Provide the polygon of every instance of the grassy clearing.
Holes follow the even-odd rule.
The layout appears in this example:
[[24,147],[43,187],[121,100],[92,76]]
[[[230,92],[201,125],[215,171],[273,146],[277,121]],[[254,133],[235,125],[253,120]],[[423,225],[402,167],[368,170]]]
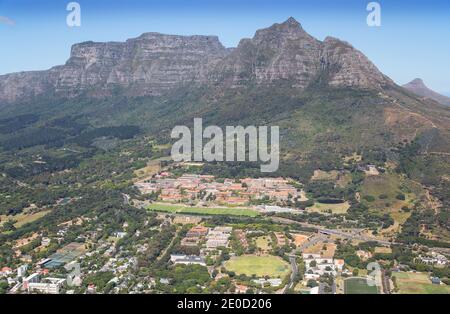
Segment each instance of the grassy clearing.
[[427,273],[398,272],[393,275],[396,279],[397,286],[400,294],[450,294],[450,287],[445,285],[438,285],[432,284]]
[[392,212],[390,215],[394,220],[394,221],[400,225],[401,225],[406,222],[407,219],[411,216],[411,212],[407,212],[395,211],[396,212]]
[[160,165],[160,161],[158,160],[152,160],[147,163],[146,167],[135,170],[134,173],[135,177],[134,181],[137,181],[144,178],[150,177],[156,174],[161,170]]
[[367,280],[364,278],[349,278],[344,281],[344,288],[345,294],[378,294],[378,288],[375,286],[370,286],[367,284]]
[[17,221],[14,223],[14,227],[19,228],[24,225],[28,223],[30,223],[45,216],[46,215],[51,211],[49,210],[44,210],[46,211],[41,211],[34,213],[23,213],[13,216],[0,215],[0,227],[5,222],[9,220]]
[[375,251],[375,253],[386,254],[390,254],[392,253],[392,249],[388,247],[375,247],[374,253]]
[[[410,180],[404,179],[395,174],[387,173],[377,176],[371,176],[366,178],[363,183],[361,191],[361,196],[363,200],[370,208],[377,209],[391,209],[400,210],[402,206],[411,206],[417,198],[419,196],[424,192],[422,187]],[[399,194],[405,195],[406,199],[402,200],[396,199]],[[368,196],[372,196],[375,200],[370,202],[364,199]],[[390,206],[386,206],[387,203]]]
[[338,186],[343,188],[350,184],[352,181],[352,175],[348,173],[343,173],[345,174],[340,175],[336,183]]
[[156,144],[152,146],[153,153],[154,152],[158,152],[171,148],[171,144]]
[[164,212],[175,213],[196,214],[205,215],[223,215],[242,216],[255,217],[260,214],[254,210],[246,208],[225,208],[216,207],[218,208],[196,207],[188,207],[188,206],[169,204],[155,203],[148,206],[148,209],[152,211]]
[[332,258],[334,255],[337,248],[337,246],[335,243],[331,243],[319,242],[315,244],[311,246],[310,246],[303,251],[304,253],[315,254],[320,254],[325,258]]
[[349,202],[345,202],[340,204],[325,204],[316,202],[313,206],[307,208],[307,211],[312,212],[325,213],[331,210],[331,213],[336,214],[344,214],[349,210],[350,206]]
[[248,255],[242,255],[244,256],[233,257],[229,260],[225,262],[225,267],[228,271],[232,271],[239,275],[240,274],[244,274],[248,276],[256,275],[257,277],[261,277],[268,276],[273,278],[277,277],[282,279],[290,273],[290,265],[279,257],[268,255],[264,256]]
[[335,170],[329,171],[315,170],[311,180],[316,181],[335,181],[337,180],[339,175],[339,171]]
[[271,249],[271,245],[269,237],[263,236],[262,236],[255,239],[256,246],[263,251],[267,252],[267,251]]
[[[401,184],[400,180],[397,175],[391,174],[384,174],[377,176],[371,176],[366,178],[363,183],[361,193],[362,198],[369,196],[375,197],[375,200],[367,203],[371,208],[379,208],[383,209],[387,203],[393,204],[399,202],[396,198],[397,194],[401,192],[400,188]],[[380,200],[380,195],[384,195],[386,197]]]
[[[371,176],[366,178],[363,183],[361,192],[362,200],[369,208],[370,211],[379,215],[387,214],[394,220],[394,224],[387,229],[381,230],[380,234],[387,238],[393,237],[397,233],[401,231],[401,227],[410,216],[411,212],[407,212],[402,209],[404,207],[412,208],[415,201],[423,192],[423,188],[411,181],[406,179],[404,179],[394,174],[386,173],[378,176]],[[397,198],[400,194],[404,195],[406,199],[402,200]],[[373,197],[374,201],[368,201],[366,197]]]

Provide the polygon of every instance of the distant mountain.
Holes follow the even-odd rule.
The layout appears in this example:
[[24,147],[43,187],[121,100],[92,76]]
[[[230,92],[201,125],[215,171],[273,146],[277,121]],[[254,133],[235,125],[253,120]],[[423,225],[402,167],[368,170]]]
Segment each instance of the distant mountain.
[[403,86],[403,87],[420,96],[434,100],[441,104],[445,105],[450,106],[450,97],[445,96],[438,93],[428,88],[425,84],[422,79],[418,78],[404,85]]
[[384,86],[394,84],[391,80],[380,72],[362,53],[345,42],[329,37],[322,42],[309,35],[294,18],[289,18],[286,22],[257,31],[253,39],[243,39],[235,49],[227,49],[221,44],[216,36],[187,36],[167,35],[156,33],[145,33],[137,38],[130,39],[125,42],[108,42],[104,43],[86,42],[73,45],[69,59],[65,65],[53,67],[49,70],[16,73],[0,76],[0,102],[12,102],[50,93],[57,96],[72,97],[89,90],[92,96],[107,96],[118,87],[128,90],[127,95],[159,95],[184,84],[212,84],[230,88],[253,82],[259,85],[269,85],[278,80],[290,80],[292,87],[303,89],[316,80],[326,80],[327,85],[337,87],[350,87],[380,89]]

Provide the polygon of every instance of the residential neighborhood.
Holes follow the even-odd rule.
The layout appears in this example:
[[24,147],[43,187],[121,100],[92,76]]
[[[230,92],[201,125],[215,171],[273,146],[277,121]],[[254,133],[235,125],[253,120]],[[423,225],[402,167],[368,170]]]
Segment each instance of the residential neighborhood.
[[[202,174],[190,173],[183,164],[171,164],[134,183],[140,197],[124,197],[123,201],[143,210],[140,220],[123,219],[107,223],[97,215],[86,215],[62,222],[43,233],[36,232],[17,239],[13,242],[14,256],[13,263],[1,267],[0,277],[7,293],[84,294],[118,293],[200,293],[204,292],[275,294],[344,294],[365,293],[380,294],[407,293],[418,287],[444,293],[449,291],[447,286],[448,252],[431,250],[424,247],[405,248],[391,241],[369,234],[343,220],[329,225],[316,222],[317,212],[310,210],[325,201],[315,199],[314,194],[299,182],[290,178],[268,177],[231,179]],[[316,182],[323,180],[342,180],[347,175],[345,171],[338,173],[315,171],[312,180]],[[409,256],[409,264],[402,264],[393,256],[400,250]],[[343,215],[325,210],[321,215],[339,220]],[[333,200],[329,208],[341,206],[342,201]],[[370,166],[370,176],[379,176]],[[419,286],[410,285],[409,280],[416,282]]]

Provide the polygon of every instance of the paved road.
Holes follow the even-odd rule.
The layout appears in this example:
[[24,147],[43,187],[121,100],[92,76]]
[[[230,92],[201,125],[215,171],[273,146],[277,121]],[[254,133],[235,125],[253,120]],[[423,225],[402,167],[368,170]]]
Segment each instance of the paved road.
[[168,245],[160,254],[156,259],[156,261],[158,261],[166,255],[169,249],[170,248],[171,248],[175,241],[181,230],[182,229],[177,229],[174,236],[171,241]]
[[377,239],[375,238],[364,236],[359,234],[360,229],[354,232],[345,232],[340,230],[332,229],[328,229],[324,227],[317,225],[313,225],[308,223],[300,222],[284,218],[278,217],[269,217],[274,221],[279,223],[288,224],[296,224],[306,228],[312,228],[318,231],[319,233],[327,235],[335,235],[344,238],[352,240],[358,240],[367,242],[372,241],[382,245],[389,246],[396,243]]
[[299,246],[297,247],[296,251],[298,252],[302,252],[306,249],[316,244],[324,241],[327,240],[326,236],[321,234],[317,234]]
[[9,294],[14,294],[21,289],[22,285],[22,283],[18,282],[20,283],[17,283],[13,288],[12,287],[8,293]]
[[355,232],[344,232],[339,230],[327,229],[323,229],[319,230],[319,232],[324,234],[335,235],[345,238],[349,239],[353,239],[368,242],[375,242],[382,245],[389,246],[396,243],[392,242],[378,239],[361,235]]
[[[363,241],[366,242],[372,241],[385,246],[389,246],[393,244],[398,244],[398,243],[387,241],[365,236],[359,234],[362,229],[354,229],[354,232],[345,232],[340,230],[332,229],[328,229],[324,227],[303,222],[300,222],[285,218],[271,216],[267,218],[277,223],[288,224],[296,224],[305,228],[309,228],[317,230],[320,233],[326,235],[335,235],[346,239]],[[193,215],[178,213],[175,214],[171,213],[166,213],[173,216],[193,216],[205,219],[210,219],[214,216],[208,215]],[[242,217],[236,216],[233,218],[240,218]]]
[[283,291],[283,294],[287,293],[288,291],[289,290],[294,288],[294,281],[298,273],[298,268],[296,260],[296,256],[294,256],[290,255],[289,258],[291,264],[291,268],[292,270],[289,283],[286,286]]

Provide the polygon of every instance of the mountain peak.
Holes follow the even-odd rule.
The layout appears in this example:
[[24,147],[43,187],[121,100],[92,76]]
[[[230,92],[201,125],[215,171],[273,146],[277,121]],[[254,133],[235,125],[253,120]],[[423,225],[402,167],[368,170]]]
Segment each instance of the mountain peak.
[[412,81],[402,86],[417,95],[423,97],[428,98],[434,100],[439,103],[445,105],[450,106],[450,98],[440,94],[432,90],[427,87],[422,79],[418,78],[417,78]]
[[300,31],[304,32],[304,31],[301,25],[295,18],[291,17],[290,16],[287,20],[281,23],[276,23],[272,25],[269,29],[272,29],[280,31]]
[[293,27],[300,27],[301,29],[301,24],[294,18],[293,17],[289,17],[286,21],[281,24]]
[[426,86],[424,82],[421,78],[417,78],[413,80],[406,85],[410,84],[408,85],[414,85],[419,86],[426,87]]
[[256,31],[255,38],[264,39],[270,37],[281,37],[285,38],[286,37],[290,38],[307,37],[312,37],[306,33],[299,22],[292,17],[290,17],[285,21],[281,23],[276,23],[271,26],[267,28],[261,29]]
[[402,86],[405,88],[416,93],[417,94],[422,95],[421,93],[417,93],[418,90],[425,91],[425,90],[429,90],[425,83],[424,82],[421,78],[417,78]]

